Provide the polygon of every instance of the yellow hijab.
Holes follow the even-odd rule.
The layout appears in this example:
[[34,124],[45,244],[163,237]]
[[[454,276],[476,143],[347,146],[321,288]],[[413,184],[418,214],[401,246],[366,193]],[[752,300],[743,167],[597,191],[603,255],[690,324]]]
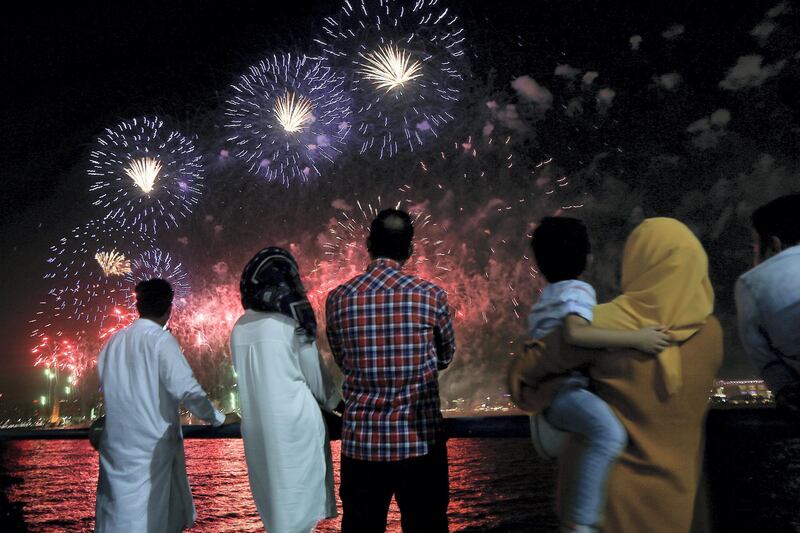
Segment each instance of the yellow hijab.
[[[708,258],[700,242],[684,224],[672,218],[651,218],[644,221],[633,231],[626,243],[623,255],[621,284],[623,294],[607,304],[598,305],[595,309],[592,325],[605,329],[627,330],[660,324],[666,326],[673,340],[679,343],[688,339],[700,329],[713,311],[714,295],[708,276]],[[681,351],[673,344],[658,355],[664,385],[668,395],[676,394],[682,387]]]

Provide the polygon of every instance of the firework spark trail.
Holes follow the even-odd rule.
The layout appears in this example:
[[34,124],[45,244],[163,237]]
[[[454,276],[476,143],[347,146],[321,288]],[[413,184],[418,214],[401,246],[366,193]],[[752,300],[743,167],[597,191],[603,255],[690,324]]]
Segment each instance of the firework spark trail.
[[173,307],[180,307],[186,300],[190,292],[190,287],[187,274],[183,267],[182,263],[173,258],[171,254],[160,249],[156,248],[147,251],[130,261],[130,267],[125,276],[125,282],[121,288],[130,307],[135,303],[134,288],[138,282],[156,278],[164,279],[170,283],[174,292]]
[[346,0],[337,16],[327,18],[323,21],[321,34],[314,38],[322,56],[337,68],[350,73],[350,88],[354,102],[354,136],[358,137],[361,153],[377,152],[380,157],[391,157],[402,151],[412,151],[421,146],[426,138],[436,137],[443,126],[454,119],[453,110],[460,99],[466,68],[464,48],[465,37],[458,18],[447,9],[438,5],[438,0],[357,0],[353,2]]
[[186,351],[195,357],[227,354],[227,343],[234,324],[243,312],[238,285],[234,280],[228,280],[193,293],[187,299],[186,305],[176,311],[170,321],[170,326]]
[[114,308],[111,313],[103,318],[99,334],[97,339],[104,342],[114,334],[120,330],[125,328],[132,324],[138,317],[138,313],[129,309],[118,308]]
[[350,130],[351,101],[344,89],[344,78],[321,61],[290,54],[272,56],[250,67],[249,73],[241,76],[233,88],[233,93],[226,103],[226,126],[231,133],[227,140],[234,144],[233,154],[247,164],[250,172],[263,176],[270,181],[277,180],[287,185],[295,181],[307,181],[311,174],[320,175],[320,164],[332,161],[341,151],[341,147]]
[[104,134],[98,138],[90,154],[88,174],[98,180],[89,189],[94,199],[92,203],[106,211],[105,218],[114,219],[143,233],[154,234],[161,228],[177,227],[178,220],[189,215],[198,201],[202,191],[204,170],[193,142],[176,131],[168,129],[158,117],[144,117],[122,122],[115,127],[106,129]]
[[95,255],[95,259],[106,277],[117,276],[123,276],[131,272],[131,262],[122,254],[113,249],[110,251],[98,251]]
[[82,330],[90,327],[114,308],[124,304],[124,295],[121,291],[124,281],[124,276],[130,268],[128,257],[135,256],[142,250],[150,246],[151,239],[138,231],[115,220],[93,221],[77,227],[51,247],[45,279],[51,286],[33,320],[33,336],[56,335],[63,330]]
[[405,51],[393,46],[384,46],[364,56],[365,62],[361,64],[358,73],[374,84],[377,89],[384,89],[388,92],[393,89],[402,87],[412,80],[423,76],[420,72],[422,66],[419,61],[411,61],[409,54]]
[[96,358],[91,357],[87,352],[78,348],[75,342],[70,339],[62,337],[57,339],[44,336],[40,338],[38,344],[30,351],[35,358],[33,366],[44,367],[49,370],[67,371],[70,375],[70,384],[77,384],[86,371],[96,364]]
[[144,193],[148,194],[152,191],[162,167],[161,161],[150,157],[144,158],[131,161],[129,167],[125,169],[125,172]]
[[238,282],[229,276],[215,284],[192,292],[183,306],[175,311],[169,322],[170,329],[176,337],[198,378],[205,389],[215,394],[229,394],[232,384],[232,362],[229,347],[229,338],[236,320],[243,314]]

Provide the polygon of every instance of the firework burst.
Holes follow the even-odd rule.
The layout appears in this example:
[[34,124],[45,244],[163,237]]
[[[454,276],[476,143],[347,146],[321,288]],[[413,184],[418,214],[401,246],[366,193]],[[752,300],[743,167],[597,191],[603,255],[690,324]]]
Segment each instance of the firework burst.
[[[487,300],[479,294],[485,287],[477,275],[477,283],[466,276],[450,242],[451,238],[445,225],[439,224],[425,208],[425,204],[416,204],[408,197],[392,203],[378,197],[367,204],[357,200],[353,209],[339,209],[335,220],[327,230],[322,246],[326,257],[316,263],[309,274],[307,279],[309,298],[317,311],[323,310],[327,293],[338,285],[363,272],[370,259],[365,244],[371,223],[380,211],[389,207],[406,209],[410,215],[415,228],[414,253],[404,266],[404,271],[441,285],[448,293],[450,304],[459,320],[479,316],[482,303]],[[398,190],[398,195],[408,195],[410,188],[407,184]]]
[[320,175],[320,164],[331,161],[341,151],[340,147],[350,130],[350,100],[344,89],[344,78],[336,73],[324,62],[290,54],[282,54],[266,59],[251,67],[248,74],[244,74],[233,87],[234,93],[226,103],[227,126],[233,134],[227,140],[235,144],[234,155],[246,163],[252,173],[266,177],[270,181],[277,180],[287,185],[294,181],[307,181],[311,174]]
[[190,288],[185,270],[180,262],[173,258],[170,254],[159,249],[150,249],[131,261],[129,270],[125,277],[125,282],[122,289],[126,296],[127,303],[132,307],[135,302],[134,288],[138,282],[156,278],[164,279],[170,283],[174,292],[174,303],[178,306],[184,302],[188,296]]
[[48,331],[60,332],[66,321],[72,321],[72,328],[82,329],[109,313],[115,306],[124,305],[125,299],[121,290],[126,275],[130,274],[132,267],[128,257],[135,256],[148,247],[151,240],[134,229],[113,220],[103,221],[92,221],[74,229],[50,248],[51,254],[47,261],[48,267],[44,278],[53,284],[32,322],[35,328],[33,335],[42,336]]
[[436,136],[443,125],[453,120],[452,110],[460,98],[466,64],[463,46],[465,38],[457,17],[438,4],[438,0],[346,0],[338,17],[325,18],[321,34],[314,40],[321,48],[321,55],[337,68],[351,72],[351,90],[354,102],[354,135],[358,136],[361,153],[376,152],[382,157],[390,157],[404,150],[412,151],[423,144],[425,137]]
[[98,336],[99,342],[105,342],[114,334],[118,331],[132,324],[138,317],[138,313],[131,310],[117,307],[112,310],[107,316],[103,317],[102,324]]
[[197,203],[201,193],[204,169],[193,142],[176,131],[166,128],[162,119],[144,117],[122,122],[113,128],[106,129],[104,134],[98,138],[90,156],[89,175],[98,180],[89,188],[95,199],[93,203],[106,211],[106,218],[115,219],[144,233],[154,234],[159,227],[176,227],[179,219],[190,214]]
[[34,366],[46,367],[48,377],[55,377],[59,371],[69,373],[69,384],[77,385],[82,376],[91,368],[96,365],[96,351],[89,349],[84,342],[75,342],[65,337],[54,338],[43,336],[31,351],[34,358]]
[[408,53],[396,47],[389,45],[380,48],[364,56],[365,62],[358,71],[362,77],[372,82],[377,89],[384,89],[388,92],[394,89],[399,89],[411,81],[422,76],[420,72],[422,68],[420,61],[411,61]]
[[95,255],[95,259],[101,268],[103,275],[107,277],[118,276],[123,276],[131,272],[131,265],[130,260],[126,259],[124,255],[113,249],[110,251],[98,251]]

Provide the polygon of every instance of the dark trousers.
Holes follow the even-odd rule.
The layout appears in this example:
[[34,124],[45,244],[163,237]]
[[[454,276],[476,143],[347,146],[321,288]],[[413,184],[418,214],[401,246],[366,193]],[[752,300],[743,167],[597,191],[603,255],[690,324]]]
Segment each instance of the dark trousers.
[[398,461],[365,461],[341,456],[341,472],[340,495],[343,506],[342,533],[383,533],[386,528],[388,510],[392,496],[396,499],[401,515],[401,525],[404,533],[439,533],[448,531],[447,510],[449,499],[449,479],[446,444],[442,443],[432,447],[427,455]]

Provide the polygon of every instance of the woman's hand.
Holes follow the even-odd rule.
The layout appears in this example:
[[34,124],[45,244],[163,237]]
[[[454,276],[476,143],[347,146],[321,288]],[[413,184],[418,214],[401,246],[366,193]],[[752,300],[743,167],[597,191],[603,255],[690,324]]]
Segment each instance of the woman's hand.
[[652,355],[657,355],[669,346],[671,341],[671,337],[666,331],[667,327],[660,325],[655,326],[650,326],[642,328],[635,333],[636,339],[633,347],[642,352]]

